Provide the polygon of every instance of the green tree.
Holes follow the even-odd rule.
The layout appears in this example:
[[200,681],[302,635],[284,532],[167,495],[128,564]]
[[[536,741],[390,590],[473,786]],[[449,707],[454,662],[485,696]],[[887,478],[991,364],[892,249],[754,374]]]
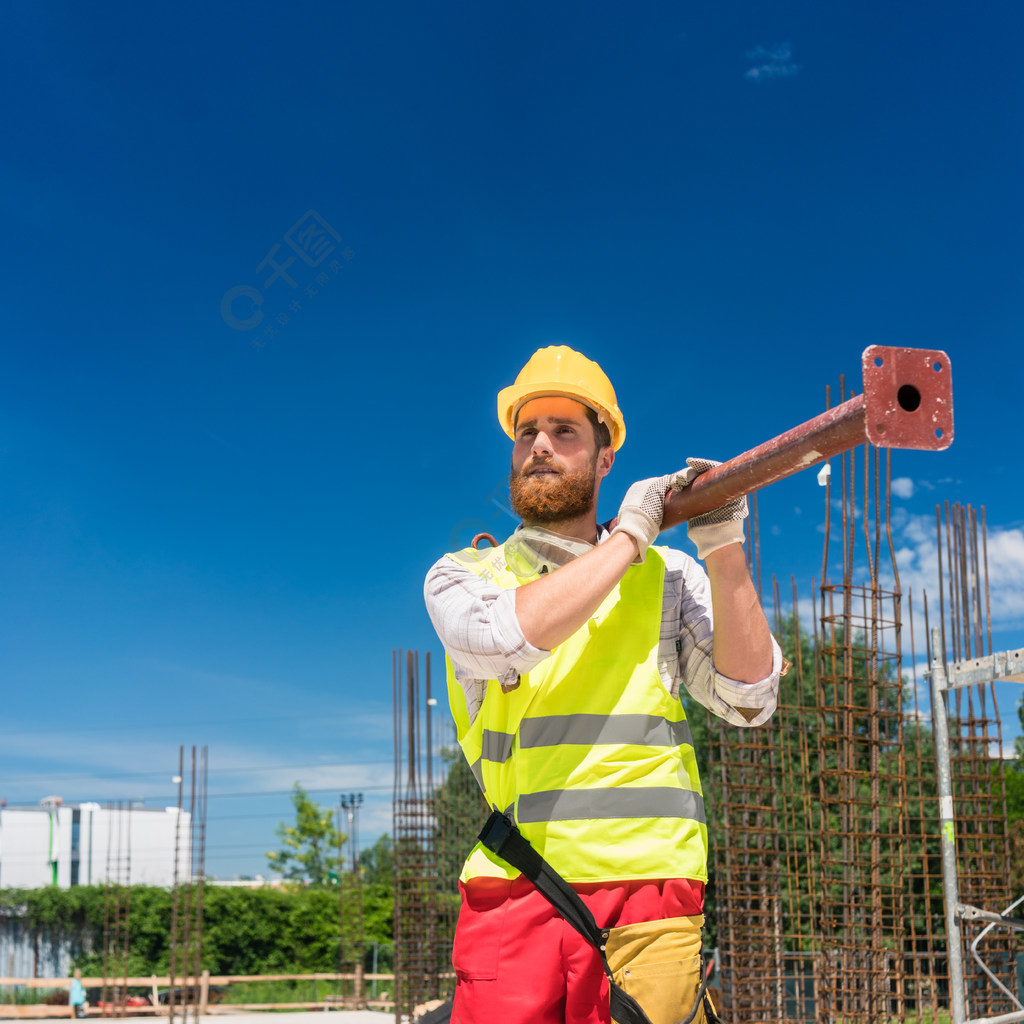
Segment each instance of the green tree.
[[314,886],[322,886],[341,877],[342,861],[339,851],[346,837],[335,827],[333,810],[323,808],[311,799],[299,782],[293,785],[292,802],[295,809],[295,824],[291,825],[281,822],[275,832],[283,844],[280,850],[265,853],[271,869],[280,872],[285,879],[307,883]]
[[435,838],[438,872],[442,891],[458,896],[458,879],[465,861],[490,813],[477,782],[459,746],[453,746],[442,749],[442,758],[447,765],[447,772],[443,782],[436,790],[438,834]]
[[[305,973],[337,970],[339,927],[339,897],[337,889],[300,885],[252,889],[209,885],[205,886],[202,967],[216,974]],[[77,886],[66,890],[53,887],[29,890],[0,889],[0,918],[23,922],[41,944],[56,943],[70,951],[74,965],[86,974],[100,976],[104,969],[104,924],[109,891],[103,886]],[[108,962],[107,970],[137,976],[169,973],[172,892],[160,887],[132,886],[130,890],[131,917],[128,956],[114,965]],[[388,970],[392,937],[393,901],[390,886],[364,885],[364,932],[368,966],[372,959],[372,946],[379,944],[378,966]]]
[[383,972],[390,971],[393,964],[391,945],[393,941],[394,902],[393,879],[389,878],[388,883],[377,882],[365,884],[363,889],[364,966],[368,971],[373,965],[373,947],[376,944],[384,949],[378,949],[378,969]]
[[1024,771],[1024,693],[1022,693],[1017,706],[1017,712],[1022,734],[1017,737],[1014,742],[1014,748],[1017,770]]
[[393,852],[391,839],[388,834],[384,832],[375,843],[360,854],[360,866],[364,883],[368,886],[379,885],[391,890],[393,883]]
[[1011,888],[1014,893],[1024,891],[1024,693],[1016,706],[1022,732],[1014,741],[1015,759],[1006,761],[1004,766],[1005,778],[1005,793],[1007,808],[1007,817],[1010,840],[1010,864]]

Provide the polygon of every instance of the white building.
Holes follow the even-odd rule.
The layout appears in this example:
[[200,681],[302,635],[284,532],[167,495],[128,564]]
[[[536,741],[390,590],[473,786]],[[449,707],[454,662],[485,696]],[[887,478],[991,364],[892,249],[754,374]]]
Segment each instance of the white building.
[[[62,888],[78,885],[114,883],[168,886],[190,878],[191,827],[189,813],[176,807],[152,808],[131,805],[103,806],[97,803],[64,804],[59,797],[47,797],[36,807],[0,807],[0,888],[33,888],[56,885]],[[175,873],[175,850],[179,867]]]

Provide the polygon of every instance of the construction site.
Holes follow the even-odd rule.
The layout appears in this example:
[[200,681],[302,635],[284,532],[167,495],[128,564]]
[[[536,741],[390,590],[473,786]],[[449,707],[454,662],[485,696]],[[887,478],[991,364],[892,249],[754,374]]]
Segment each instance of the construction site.
[[[686,705],[706,800],[710,872],[706,896],[705,961],[710,992],[723,1020],[759,1024],[867,1024],[878,1021],[1007,1024],[1024,1019],[1016,947],[1023,921],[1013,914],[1024,895],[1011,891],[1003,737],[995,681],[1024,682],[1024,650],[993,651],[986,507],[946,499],[935,505],[936,578],[919,593],[902,589],[892,521],[893,450],[863,438],[865,421],[893,438],[889,394],[865,372],[865,395],[847,394],[844,382],[810,431],[798,430],[743,459],[742,472],[761,460],[777,478],[805,465],[807,445],[822,457],[823,538],[820,575],[802,582],[762,567],[757,489],[740,482],[751,503],[745,545],[750,573],[786,659],[777,711],[764,726],[741,730],[690,701]],[[394,970],[388,1001],[397,1022],[411,1021],[451,995],[455,982],[452,961],[460,869],[490,811],[456,742],[445,694],[444,672],[428,651],[396,650],[392,652],[393,752]],[[210,977],[202,971],[208,750],[180,747],[176,779],[178,789],[166,1012],[170,1018],[203,1016]],[[106,893],[100,1001],[106,1015],[129,1015],[128,989],[147,980],[129,977],[132,875],[129,806],[117,807],[106,846]],[[339,887],[339,972],[328,977],[347,986],[329,1008],[367,1007],[358,832],[359,793],[342,796],[339,814],[346,814],[351,861]],[[728,481],[725,471],[695,498],[713,507]],[[930,394],[924,382],[913,410],[947,398]],[[693,512],[676,507],[676,523]],[[883,358],[868,350],[865,365]],[[951,419],[940,430],[951,439]]]
[[[820,576],[804,581],[771,574],[763,588],[756,492],[751,494],[746,546],[751,573],[789,663],[777,711],[767,725],[754,729],[733,728],[696,705],[688,707],[707,800],[710,862],[705,939],[713,996],[724,1021],[834,1024],[838,1022],[1024,1020],[1017,979],[1015,898],[1010,886],[1005,780],[995,680],[1024,681],[1024,651],[993,652],[985,507],[945,500],[934,510],[939,569],[934,584],[920,593],[902,591],[891,522],[892,451],[867,440],[847,445],[822,478],[825,524]],[[488,812],[457,747],[429,653],[397,651],[394,656],[395,792],[394,796],[396,1019],[452,992],[451,959],[459,868]],[[834,423],[852,400],[841,382]]]

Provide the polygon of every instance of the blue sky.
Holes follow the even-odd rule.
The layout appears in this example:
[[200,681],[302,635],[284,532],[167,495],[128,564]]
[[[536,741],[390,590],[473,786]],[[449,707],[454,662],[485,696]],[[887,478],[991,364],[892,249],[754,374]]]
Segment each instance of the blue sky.
[[[599,361],[615,383],[630,434],[601,498],[608,518],[632,479],[676,469],[689,454],[727,458],[817,414],[842,374],[859,391],[861,350],[871,343],[941,348],[952,358],[957,441],[947,453],[894,455],[903,586],[932,586],[934,505],[940,499],[987,506],[996,648],[1024,647],[1024,518],[1018,444],[1023,278],[1020,5],[796,3],[480,5],[377,3],[75,5],[45,1],[8,8],[1,42],[5,144],[0,160],[4,372],[0,378],[0,680],[0,794],[13,804],[43,798],[173,801],[178,744],[210,745],[208,871],[225,876],[262,871],[296,779],[333,805],[339,792],[366,792],[360,837],[368,843],[390,826],[392,649],[440,650],[421,605],[421,579],[432,561],[482,521],[500,534],[514,524],[500,509],[509,447],[495,420],[495,396],[539,345],[567,342]],[[824,500],[813,469],[760,495],[763,573],[796,578],[805,598],[820,567]],[[1016,690],[1001,697],[1005,736],[1016,734]]]

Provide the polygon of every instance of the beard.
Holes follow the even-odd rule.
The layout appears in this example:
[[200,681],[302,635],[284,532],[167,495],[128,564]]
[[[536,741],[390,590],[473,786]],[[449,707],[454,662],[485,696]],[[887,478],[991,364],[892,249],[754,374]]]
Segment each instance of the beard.
[[597,462],[596,457],[590,467],[572,472],[561,471],[557,477],[525,475],[523,470],[537,467],[538,463],[527,463],[520,472],[510,471],[509,485],[512,508],[526,525],[545,525],[578,518],[589,513],[593,509]]

